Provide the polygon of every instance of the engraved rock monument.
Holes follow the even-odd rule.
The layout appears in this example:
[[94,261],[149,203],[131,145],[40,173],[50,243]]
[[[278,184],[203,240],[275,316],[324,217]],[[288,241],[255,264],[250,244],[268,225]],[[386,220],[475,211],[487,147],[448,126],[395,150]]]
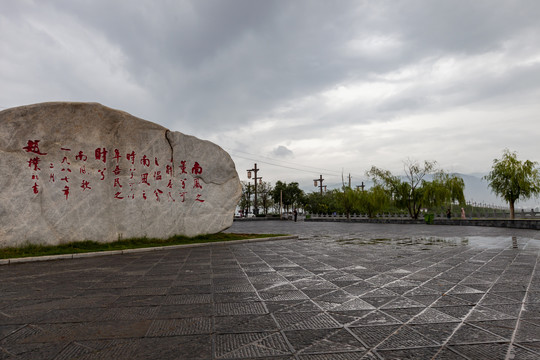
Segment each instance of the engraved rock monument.
[[231,226],[235,208],[241,193],[241,185],[233,162],[228,154],[217,145],[163,127],[96,103],[76,103],[56,102],[38,104],[8,109],[0,112],[0,247],[19,246],[28,243],[53,245],[73,241],[91,240],[101,242],[110,242],[121,238],[142,237],[167,238],[174,235],[192,236],[219,232]]

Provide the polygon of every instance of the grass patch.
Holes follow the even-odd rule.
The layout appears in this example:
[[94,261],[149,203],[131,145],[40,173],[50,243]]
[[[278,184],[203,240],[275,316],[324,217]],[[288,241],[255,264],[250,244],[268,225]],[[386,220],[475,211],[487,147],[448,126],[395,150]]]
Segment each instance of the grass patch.
[[204,243],[262,238],[277,236],[283,236],[279,234],[246,234],[218,233],[216,234],[200,235],[195,237],[175,236],[165,240],[152,238],[138,238],[124,239],[109,243],[102,243],[91,241],[72,242],[55,246],[30,244],[20,247],[0,248],[0,259],[41,256],[80,253],[119,250],[177,245]]

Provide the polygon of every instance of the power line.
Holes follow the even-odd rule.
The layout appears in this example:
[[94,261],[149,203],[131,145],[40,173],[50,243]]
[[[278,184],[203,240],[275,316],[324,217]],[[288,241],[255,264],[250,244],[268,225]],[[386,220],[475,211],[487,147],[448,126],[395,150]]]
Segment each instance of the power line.
[[[227,149],[233,156],[244,159],[253,161],[257,161],[269,165],[289,169],[308,173],[321,175],[332,176],[340,177],[343,173],[342,171],[338,171],[321,168],[298,164],[293,162],[283,160],[279,160],[275,159],[265,156],[254,154],[242,151],[236,150]],[[276,162],[288,163],[290,164],[307,168],[315,169],[314,170],[300,169],[302,168],[288,166],[274,163]],[[236,153],[239,152],[250,155],[254,156],[257,158],[249,157],[245,157]],[[269,159],[273,161],[273,163],[268,161],[260,160],[260,158],[265,158]],[[363,177],[356,174],[351,174],[358,178],[362,178]]]
[[273,161],[280,162],[288,163],[294,165],[301,166],[307,168],[311,168],[317,170],[317,172],[324,171],[339,173],[337,171],[326,169],[304,165],[289,161],[276,159],[266,156],[251,153],[239,150],[236,150],[228,149],[229,152],[238,152],[254,156],[261,158],[261,157],[269,159]]
[[[235,154],[233,154],[233,156],[244,159],[248,160],[255,161],[269,165],[293,170],[305,172],[313,174],[318,174],[322,173],[320,171],[308,170],[301,169],[283,165],[276,164],[265,161],[259,159],[251,158],[246,157]],[[335,174],[323,173],[324,175],[333,176],[339,176]]]

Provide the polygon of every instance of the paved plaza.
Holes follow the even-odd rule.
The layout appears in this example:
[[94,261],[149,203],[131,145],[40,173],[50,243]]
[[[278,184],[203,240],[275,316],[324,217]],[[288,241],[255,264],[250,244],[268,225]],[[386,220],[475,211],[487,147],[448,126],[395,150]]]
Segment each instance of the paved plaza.
[[239,233],[274,233],[298,235],[298,239],[208,246],[86,258],[15,264],[0,266],[0,359],[272,359],[276,360],[425,359],[540,359],[540,231],[529,230],[452,226],[293,222],[289,221],[238,221],[227,231]]

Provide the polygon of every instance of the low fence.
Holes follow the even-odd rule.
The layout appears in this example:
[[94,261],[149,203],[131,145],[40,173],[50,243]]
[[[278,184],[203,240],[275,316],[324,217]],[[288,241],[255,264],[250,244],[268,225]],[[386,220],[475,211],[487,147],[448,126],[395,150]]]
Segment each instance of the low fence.
[[[469,217],[465,219],[457,218],[448,219],[445,215],[441,215],[435,216],[431,224],[436,225],[472,226],[500,227],[526,229],[540,230],[540,214],[535,212],[534,217],[530,212],[528,216],[524,216],[518,217],[516,211],[516,219],[512,220],[509,219],[509,213],[507,218],[487,218],[477,218]],[[390,224],[426,224],[426,220],[422,216],[419,220],[411,219],[409,215],[399,214],[382,214],[374,218],[368,218],[365,214],[361,215],[354,214],[347,218],[344,214],[324,215],[313,214],[305,218],[305,221],[322,222],[350,222],[367,223]]]
[[[466,219],[472,220],[475,219],[510,219],[510,215],[509,211],[503,211],[496,209],[486,209],[484,210],[474,210],[466,213]],[[535,219],[540,220],[540,211],[536,211],[532,210],[528,211],[523,210],[515,211],[515,219]],[[372,219],[410,219],[410,215],[407,213],[382,213],[377,215]],[[310,214],[310,217],[314,219],[323,219],[327,218],[334,219],[347,218],[347,215],[334,213],[335,214]],[[349,219],[367,219],[369,218],[367,214],[350,214]],[[447,219],[446,213],[434,213],[434,219]],[[456,213],[450,218],[453,219],[460,218],[460,214]],[[419,216],[423,219],[424,212]]]

